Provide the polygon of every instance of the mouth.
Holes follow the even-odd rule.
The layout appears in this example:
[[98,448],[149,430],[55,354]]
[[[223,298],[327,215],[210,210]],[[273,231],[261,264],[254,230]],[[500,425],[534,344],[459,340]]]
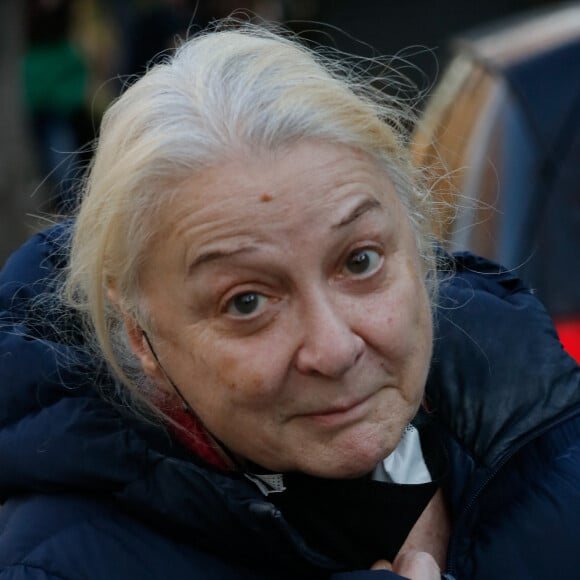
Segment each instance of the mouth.
[[359,421],[361,419],[370,412],[374,404],[373,399],[377,392],[375,392],[363,398],[333,405],[310,413],[301,414],[301,417],[324,427],[333,427],[342,426]]

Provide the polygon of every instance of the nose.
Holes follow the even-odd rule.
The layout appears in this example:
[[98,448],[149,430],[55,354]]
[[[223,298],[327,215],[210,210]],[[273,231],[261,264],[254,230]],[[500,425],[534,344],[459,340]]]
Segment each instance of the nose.
[[311,301],[308,307],[304,308],[301,317],[301,342],[296,353],[295,366],[300,373],[307,374],[316,374],[335,379],[344,375],[348,370],[354,366],[364,351],[365,345],[363,338],[354,331],[348,319],[348,312],[331,303],[326,297],[321,296]]

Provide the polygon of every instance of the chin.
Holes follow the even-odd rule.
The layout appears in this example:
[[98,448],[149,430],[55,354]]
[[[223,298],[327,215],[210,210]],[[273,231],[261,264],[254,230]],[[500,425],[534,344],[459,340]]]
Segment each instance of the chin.
[[308,466],[303,469],[299,469],[304,473],[317,477],[331,479],[352,479],[364,476],[373,471],[375,467],[380,460],[376,461],[377,462],[366,464],[362,464],[359,462],[355,465],[338,465],[320,466],[312,467]]
[[384,419],[378,422],[358,424],[333,434],[329,437],[299,437],[295,433],[292,439],[293,444],[284,454],[284,447],[280,445],[276,448],[280,451],[277,455],[271,456],[271,449],[267,460],[263,457],[252,459],[256,463],[273,472],[283,472],[296,471],[317,477],[333,479],[351,479],[363,476],[373,471],[380,461],[387,457],[397,445],[403,430],[403,426],[384,427],[389,421]]
[[373,471],[379,462],[383,460],[390,452],[390,449],[386,450],[383,446],[378,446],[372,449],[367,446],[365,448],[359,449],[349,449],[347,453],[327,454],[298,468],[298,470],[313,476],[334,479],[351,479],[364,476]]

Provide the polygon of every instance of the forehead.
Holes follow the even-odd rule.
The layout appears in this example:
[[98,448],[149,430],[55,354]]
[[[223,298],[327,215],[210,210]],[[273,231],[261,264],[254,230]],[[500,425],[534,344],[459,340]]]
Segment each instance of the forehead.
[[280,150],[250,157],[237,157],[223,162],[206,170],[184,183],[160,216],[161,244],[177,253],[186,253],[185,259],[191,258],[191,253],[214,243],[226,242],[234,249],[237,244],[290,241],[313,231],[328,230],[365,198],[379,201],[379,205],[387,209],[385,218],[399,213],[400,207],[391,182],[378,163],[369,155],[348,147],[309,141]]
[[309,209],[335,206],[354,194],[394,195],[393,187],[385,172],[373,158],[358,150],[344,146],[307,141],[287,148],[252,156],[241,156],[220,163],[195,176],[184,184],[168,209],[168,218],[174,226],[179,218],[198,218],[202,221],[207,217],[238,220],[247,213],[256,217],[280,212],[282,217]]

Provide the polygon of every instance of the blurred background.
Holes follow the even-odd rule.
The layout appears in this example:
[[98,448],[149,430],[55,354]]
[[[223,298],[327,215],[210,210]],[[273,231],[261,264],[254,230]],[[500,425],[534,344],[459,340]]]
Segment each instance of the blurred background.
[[0,0],[0,266],[23,241],[74,206],[74,192],[82,171],[90,159],[90,145],[107,104],[157,55],[213,20],[241,9],[268,20],[279,21],[308,38],[362,56],[395,55],[420,94],[423,119],[415,131],[414,152],[418,162],[434,166],[432,189],[441,199],[461,206],[438,225],[440,236],[451,249],[469,248],[517,269],[536,288],[565,333],[564,323],[572,322],[580,359],[580,235],[580,145],[580,3],[549,0],[184,0]]

